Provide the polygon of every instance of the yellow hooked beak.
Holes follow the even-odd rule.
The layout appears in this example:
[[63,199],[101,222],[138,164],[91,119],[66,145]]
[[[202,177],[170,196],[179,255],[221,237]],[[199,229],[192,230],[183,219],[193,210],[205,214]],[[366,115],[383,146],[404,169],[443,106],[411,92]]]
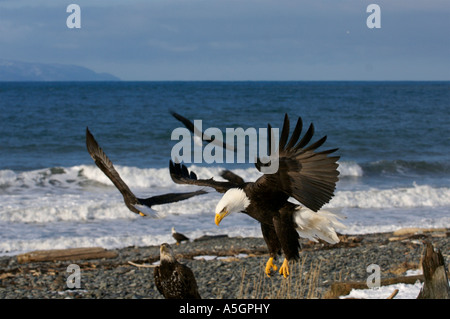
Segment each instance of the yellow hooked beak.
[[222,219],[228,215],[229,213],[228,211],[224,209],[225,210],[223,210],[219,213],[215,215],[215,223],[218,227]]

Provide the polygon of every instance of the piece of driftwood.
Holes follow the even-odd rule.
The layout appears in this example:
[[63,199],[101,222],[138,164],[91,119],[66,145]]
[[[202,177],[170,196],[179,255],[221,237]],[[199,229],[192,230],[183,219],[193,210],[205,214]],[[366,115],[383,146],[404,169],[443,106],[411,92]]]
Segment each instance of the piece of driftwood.
[[[333,299],[338,298],[342,296],[348,295],[352,289],[368,289],[367,282],[336,282],[331,285],[330,289],[324,296],[325,299]],[[383,279],[379,282],[381,286],[385,286],[392,285],[400,283],[411,284],[415,284],[417,280],[424,282],[424,275],[415,275],[413,276],[403,276]]]
[[394,297],[398,294],[399,290],[400,289],[395,289],[394,292],[386,299],[394,299]]
[[128,261],[129,264],[139,268],[153,268],[157,267],[157,265],[145,264],[138,264],[131,261]]
[[221,235],[204,235],[198,238],[194,239],[194,242],[205,241],[213,239],[221,239],[228,238],[228,235],[224,234],[223,235],[219,234]]
[[393,236],[397,236],[399,237],[412,235],[417,234],[431,233],[438,232],[442,232],[444,233],[448,230],[445,228],[402,228],[393,232]]
[[450,299],[450,289],[448,281],[444,259],[440,251],[434,249],[433,245],[429,242],[426,242],[425,255],[423,258],[422,265],[424,277],[424,283],[422,288],[417,298],[418,299]]
[[397,241],[411,240],[418,239],[423,239],[431,237],[436,238],[444,238],[449,236],[449,230],[445,228],[403,228],[393,232],[391,237],[387,238],[390,242]]
[[117,256],[117,252],[109,251],[101,247],[90,247],[88,248],[72,248],[68,249],[46,250],[39,250],[26,253],[17,256],[17,261],[20,263],[50,261],[79,260],[90,259],[113,258]]
[[[218,250],[214,249],[206,249],[196,250],[185,252],[180,252],[176,251],[175,256],[178,259],[193,259],[198,256],[208,255],[221,257],[226,256],[233,256],[241,254],[246,254],[251,256],[264,255],[268,254],[267,248],[265,247],[243,248],[233,247],[228,249],[222,249]],[[153,255],[146,257],[145,261],[139,260],[134,260],[131,262],[138,263],[144,262],[148,263],[152,263],[160,260],[159,254],[157,255]]]

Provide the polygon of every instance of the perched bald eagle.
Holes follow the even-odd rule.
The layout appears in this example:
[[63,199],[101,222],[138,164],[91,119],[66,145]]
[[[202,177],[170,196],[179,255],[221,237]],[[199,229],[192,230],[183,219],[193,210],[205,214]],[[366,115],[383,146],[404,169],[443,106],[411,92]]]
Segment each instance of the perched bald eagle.
[[195,277],[191,269],[177,261],[169,244],[163,243],[160,247],[160,265],[154,268],[154,278],[157,289],[166,299],[201,299]]
[[[86,143],[88,151],[95,163],[112,182],[120,192],[122,194],[125,204],[129,210],[142,216],[147,216],[143,211],[153,216],[157,215],[156,211],[151,207],[154,205],[160,205],[179,201],[187,199],[197,195],[206,194],[206,191],[201,190],[193,192],[179,193],[171,193],[150,197],[145,199],[136,197],[122,179],[107,156],[100,147],[88,128],[86,128]],[[196,178],[193,174],[190,178]]]
[[[315,151],[326,141],[326,136],[311,145],[307,146],[314,134],[314,127],[312,123],[302,139],[299,139],[302,131],[302,121],[300,116],[288,142],[290,125],[287,113],[284,120],[279,143],[279,168],[276,173],[263,175],[254,182],[245,182],[237,176],[224,176],[228,181],[216,181],[212,179],[192,179],[185,165],[170,162],[170,171],[173,182],[178,183],[212,187],[217,191],[224,194],[216,206],[215,217],[215,222],[218,226],[224,217],[233,212],[243,212],[260,222],[262,233],[271,256],[266,264],[265,272],[269,277],[272,270],[277,271],[277,266],[272,262],[282,250],[285,258],[279,272],[285,277],[289,275],[289,261],[298,259],[300,246],[299,241],[299,235],[313,240],[321,239],[331,243],[338,243],[339,239],[335,231],[335,227],[344,227],[331,212],[320,211],[321,207],[333,197],[339,173],[337,160],[339,156],[328,156],[338,149],[333,149],[320,152]],[[305,206],[298,205],[288,201],[291,196]],[[259,171],[262,163],[258,161],[255,165]]]
[[172,236],[176,241],[176,245],[180,245],[179,244],[184,241],[189,241],[189,238],[187,237],[183,234],[176,231],[174,227],[172,227],[171,232],[172,232]]

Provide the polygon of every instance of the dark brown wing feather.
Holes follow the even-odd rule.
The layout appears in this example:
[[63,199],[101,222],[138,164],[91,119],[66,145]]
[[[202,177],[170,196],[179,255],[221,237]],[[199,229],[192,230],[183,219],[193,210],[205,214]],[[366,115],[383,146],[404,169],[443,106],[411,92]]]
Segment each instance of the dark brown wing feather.
[[154,268],[154,278],[155,284],[159,292],[167,299],[201,299],[195,277],[191,269],[184,265],[177,262],[170,264],[162,264]]
[[178,193],[169,193],[161,195],[156,195],[145,199],[139,198],[138,199],[140,203],[149,207],[153,206],[154,205],[158,205],[176,202],[191,198],[198,195],[206,194],[209,192],[202,190],[198,190],[198,191]]
[[224,193],[231,188],[239,186],[237,184],[230,182],[216,181],[212,179],[197,179],[195,172],[189,172],[186,166],[180,163],[174,163],[171,159],[169,165],[170,173],[171,177],[174,182],[180,184],[188,184],[200,186],[205,186],[214,188],[218,193]]
[[134,205],[139,203],[136,197],[122,179],[116,170],[113,164],[107,156],[100,147],[94,137],[91,133],[87,127],[86,129],[86,141],[87,149],[90,155],[93,159],[95,163],[102,171],[113,183],[123,196],[126,204],[127,203]]
[[[314,134],[314,125],[310,125],[304,136],[300,139],[303,124],[300,116],[289,140],[290,122],[286,113],[279,142],[279,168],[276,174],[265,174],[256,181],[253,187],[258,188],[262,186],[267,189],[280,190],[296,199],[311,210],[317,211],[333,197],[339,174],[337,169],[339,156],[327,156],[332,153],[338,149],[332,149],[319,152],[315,151],[326,141],[326,136],[308,146]],[[185,166],[171,163],[170,167],[172,179],[175,183],[214,187],[216,191],[224,193],[230,188],[241,186],[233,176],[229,177],[224,176],[229,182],[217,182],[212,179],[204,180],[198,180],[193,172],[189,173]],[[173,112],[175,117],[181,121],[193,131],[193,124],[188,120]],[[263,164],[259,159],[255,165],[259,171],[261,167],[271,164]],[[273,143],[269,142],[269,151]],[[268,124],[269,133],[272,125]]]
[[191,269],[187,267],[188,266],[182,264],[178,264],[177,267],[177,273],[178,271],[183,282],[183,286],[185,287],[183,299],[201,299],[201,297],[199,293],[197,283],[194,274]]
[[176,119],[182,123],[192,134],[198,133],[196,134],[201,133],[201,137],[203,141],[211,143],[211,142],[216,145],[223,147],[225,149],[231,150],[231,151],[235,152],[238,150],[233,146],[231,146],[222,141],[219,141],[214,138],[214,139],[207,135],[206,135],[195,127],[193,123],[189,120],[183,116],[173,111],[170,111],[171,115]]
[[100,147],[91,132],[86,127],[86,143],[88,151],[95,163],[102,171],[113,183],[123,196],[126,205],[133,213],[143,214],[133,206],[139,204],[148,206],[164,204],[180,201],[199,195],[206,194],[207,192],[203,190],[193,191],[195,192],[175,193],[170,193],[151,197],[143,199],[144,198],[137,198],[122,179],[114,167],[114,165]]
[[177,242],[187,241],[190,239],[183,234],[176,232],[172,235],[173,237]]
[[160,268],[162,266],[156,266],[154,269],[154,278],[155,286],[156,286],[158,291],[164,296],[164,289],[162,284]]
[[[173,111],[170,111],[170,113],[173,117],[179,121],[192,133],[196,132],[195,131],[195,127],[193,123],[189,120],[181,115]],[[202,133],[203,135],[203,132]]]
[[223,170],[220,175],[225,179],[228,181],[238,185],[240,184],[244,184],[245,182],[243,178],[232,172],[228,170]]
[[309,128],[301,140],[299,140],[301,134],[302,126],[301,118],[298,119],[296,126],[290,140],[288,142],[289,128],[289,119],[286,113],[284,120],[279,146],[279,170],[274,174],[265,174],[256,181],[255,186],[262,186],[276,190],[280,190],[293,197],[301,203],[313,211],[317,211],[333,197],[339,173],[337,160],[339,156],[328,157],[328,155],[336,151],[337,149],[328,150],[320,152],[315,151],[326,141],[326,136],[307,147],[314,134],[314,126],[311,124]]

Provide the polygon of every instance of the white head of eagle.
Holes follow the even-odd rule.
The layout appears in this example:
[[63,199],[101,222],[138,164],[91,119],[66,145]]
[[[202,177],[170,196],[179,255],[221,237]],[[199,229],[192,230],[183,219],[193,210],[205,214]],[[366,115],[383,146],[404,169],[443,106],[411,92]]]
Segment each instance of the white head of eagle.
[[215,221],[216,225],[219,225],[220,221],[226,216],[230,213],[235,212],[240,212],[245,210],[250,204],[250,200],[242,189],[238,188],[231,188],[226,192],[218,203],[216,207],[215,214]]
[[168,262],[172,263],[176,260],[173,253],[172,249],[170,245],[166,243],[164,243],[160,245],[160,258],[161,262]]

